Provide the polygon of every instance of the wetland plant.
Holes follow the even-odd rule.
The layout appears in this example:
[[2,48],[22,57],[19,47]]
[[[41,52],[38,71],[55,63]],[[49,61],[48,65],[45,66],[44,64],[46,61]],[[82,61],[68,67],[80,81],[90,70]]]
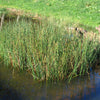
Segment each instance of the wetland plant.
[[88,69],[90,68],[91,64],[95,63],[96,57],[96,55],[99,49],[98,48],[98,42],[91,41],[87,38],[82,37],[78,37],[75,33],[67,33],[67,31],[63,28],[61,26],[61,28],[55,25],[48,23],[44,23],[40,26],[39,26],[34,23],[30,21],[27,21],[23,19],[18,22],[10,22],[5,25],[0,32],[0,38],[1,36],[0,43],[0,54],[4,60],[7,65],[12,64],[10,65],[14,68],[17,68],[21,70],[25,70],[30,72],[35,80],[62,80],[67,78],[70,79],[79,75],[83,75],[86,73],[88,73]]

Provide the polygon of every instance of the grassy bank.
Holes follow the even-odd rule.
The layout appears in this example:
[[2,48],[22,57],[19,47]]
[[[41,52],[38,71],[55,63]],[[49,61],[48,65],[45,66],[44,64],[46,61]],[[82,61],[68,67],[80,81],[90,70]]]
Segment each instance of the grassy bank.
[[83,24],[87,26],[95,27],[99,25],[100,25],[100,1],[98,0],[0,0],[0,7],[11,8],[21,9],[22,10],[31,12],[36,14],[37,13],[41,15],[42,16],[49,16],[53,17],[52,16],[56,18],[57,19],[65,20],[66,23],[76,23]]
[[50,22],[46,22],[44,21],[39,25],[35,23],[30,20],[26,20],[22,19],[18,22],[14,21],[10,21],[3,26],[1,31],[0,32],[0,54],[3,59],[4,59],[5,63],[9,65],[10,63],[13,68],[15,67],[21,70],[25,70],[30,72],[32,75],[34,79],[41,80],[62,80],[68,78],[70,79],[79,75],[83,75],[88,72],[89,67],[96,61],[97,52],[99,52],[99,45],[98,41],[90,41],[89,37],[86,38],[82,36],[74,31],[67,32],[65,28],[59,25],[63,22]]

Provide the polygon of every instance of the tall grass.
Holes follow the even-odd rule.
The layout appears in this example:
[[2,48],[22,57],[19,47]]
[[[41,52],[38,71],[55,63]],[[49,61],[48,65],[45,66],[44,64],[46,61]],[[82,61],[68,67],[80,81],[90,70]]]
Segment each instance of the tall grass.
[[[98,43],[93,41],[89,42],[91,41],[87,38],[82,37],[71,32],[69,33],[62,27],[58,27],[57,25],[53,25],[56,23],[51,24],[50,22],[46,23],[45,22],[41,25],[38,25],[32,22],[33,21],[28,21],[23,19],[17,23],[18,22],[10,22],[5,25],[0,32],[0,38],[1,36],[0,43],[0,55],[3,57],[6,64],[11,64],[12,67],[15,67],[21,70],[29,70],[32,75],[34,79],[41,80],[62,80],[67,78],[71,79],[73,77],[87,73],[90,66],[90,65],[94,63],[96,58],[96,54],[98,51]],[[96,51],[95,49],[96,47]]]

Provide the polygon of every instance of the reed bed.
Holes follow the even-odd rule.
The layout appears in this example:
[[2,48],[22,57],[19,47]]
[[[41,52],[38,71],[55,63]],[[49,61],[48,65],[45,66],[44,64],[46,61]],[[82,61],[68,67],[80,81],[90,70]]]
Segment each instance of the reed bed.
[[0,32],[0,38],[1,36],[0,43],[0,54],[4,60],[7,65],[12,64],[10,65],[14,68],[17,68],[21,70],[25,70],[30,72],[35,80],[58,80],[69,79],[69,80],[79,75],[84,75],[84,74],[89,72],[89,69],[92,64],[96,62],[96,55],[99,51],[99,45],[97,41],[91,41],[87,38],[80,36],[82,35],[77,35],[73,32],[68,33],[63,27],[60,27],[54,24],[53,22],[52,25],[49,21],[48,23],[44,22],[43,24],[39,25],[36,24],[31,21],[22,19],[18,22],[10,22],[5,25]]

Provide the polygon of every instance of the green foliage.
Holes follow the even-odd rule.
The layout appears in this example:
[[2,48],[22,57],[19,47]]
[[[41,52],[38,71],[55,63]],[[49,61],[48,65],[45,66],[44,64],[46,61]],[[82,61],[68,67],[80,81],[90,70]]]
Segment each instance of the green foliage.
[[[37,25],[37,24],[32,22],[32,21],[21,20],[19,23],[15,22],[10,22],[4,26],[0,32],[0,37],[2,37],[0,40],[0,54],[4,59],[5,63],[10,64],[14,67],[16,67],[21,70],[29,70],[32,75],[34,79],[41,80],[62,80],[67,78],[72,79],[72,77],[73,77],[87,73],[89,68],[91,64],[95,63],[95,59],[97,51],[98,53],[98,48],[97,50],[94,49],[99,47],[97,42],[89,42],[91,41],[85,38],[82,38],[74,33],[68,33],[64,28],[60,27],[54,23],[51,24],[50,22],[46,23],[45,20],[41,25]],[[58,23],[59,25],[61,24],[59,23]]]
[[70,20],[70,22],[78,23],[83,24],[85,25],[94,27],[100,25],[100,1],[98,0],[0,0],[0,6],[9,7],[19,9],[21,9],[25,11],[31,11],[32,13],[36,13],[46,16],[53,16],[57,18],[58,19],[63,19]]

